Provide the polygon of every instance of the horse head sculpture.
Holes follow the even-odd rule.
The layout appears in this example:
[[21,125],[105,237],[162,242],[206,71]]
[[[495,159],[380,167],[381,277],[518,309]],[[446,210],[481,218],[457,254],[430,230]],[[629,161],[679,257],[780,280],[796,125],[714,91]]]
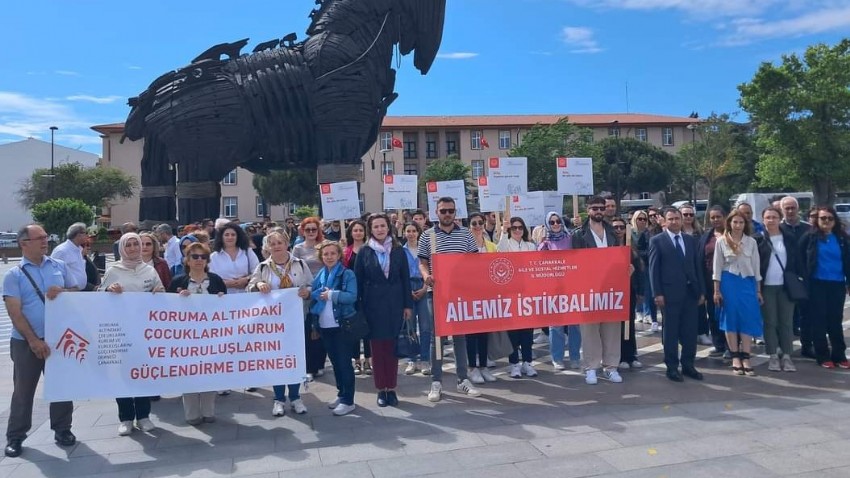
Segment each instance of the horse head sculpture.
[[[402,56],[414,52],[414,66],[424,75],[430,70],[441,43],[446,0],[317,0],[305,41],[296,43],[294,34],[259,44],[250,55],[240,53],[249,39],[215,45],[196,57],[189,65],[158,77],[142,94],[129,100],[131,110],[125,124],[125,136],[132,140],[144,139],[140,201],[140,220],[157,222],[190,221],[219,215],[220,179],[238,165],[256,173],[295,168],[330,168],[357,177],[361,158],[376,139],[381,123],[395,97],[395,70],[390,68],[395,44]],[[173,205],[175,194],[179,200],[176,212]]]

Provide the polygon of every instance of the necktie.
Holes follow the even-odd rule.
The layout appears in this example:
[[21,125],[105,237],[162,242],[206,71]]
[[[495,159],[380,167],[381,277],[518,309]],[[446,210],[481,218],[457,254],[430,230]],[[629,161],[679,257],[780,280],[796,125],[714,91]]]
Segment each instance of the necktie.
[[677,234],[677,235],[673,236],[675,237],[675,244],[677,248],[677,250],[678,248],[684,257],[685,255],[685,251],[684,247],[682,243],[681,236]]

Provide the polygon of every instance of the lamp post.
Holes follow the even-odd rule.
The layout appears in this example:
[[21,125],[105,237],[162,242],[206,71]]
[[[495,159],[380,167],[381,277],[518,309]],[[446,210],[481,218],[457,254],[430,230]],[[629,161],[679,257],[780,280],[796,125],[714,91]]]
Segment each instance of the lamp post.
[[54,126],[50,126],[51,136],[51,169],[50,173],[51,177],[51,199],[55,199],[55,172],[54,165],[55,167],[54,160],[54,134],[58,127]]
[[696,200],[697,202],[696,193],[696,162],[695,139],[695,132],[698,126],[697,123],[691,123],[686,126],[687,129],[691,130],[692,134],[692,151],[691,155],[692,169],[691,194],[691,200],[696,212]]

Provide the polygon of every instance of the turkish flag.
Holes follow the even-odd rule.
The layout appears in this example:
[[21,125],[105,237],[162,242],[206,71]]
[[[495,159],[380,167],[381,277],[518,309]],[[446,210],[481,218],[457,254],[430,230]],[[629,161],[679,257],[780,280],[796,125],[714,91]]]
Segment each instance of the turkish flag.
[[401,140],[397,138],[393,137],[392,140],[392,147],[395,148],[403,148],[403,144]]
[[482,136],[480,140],[481,145],[485,148],[489,148],[489,144],[486,139],[486,138]]

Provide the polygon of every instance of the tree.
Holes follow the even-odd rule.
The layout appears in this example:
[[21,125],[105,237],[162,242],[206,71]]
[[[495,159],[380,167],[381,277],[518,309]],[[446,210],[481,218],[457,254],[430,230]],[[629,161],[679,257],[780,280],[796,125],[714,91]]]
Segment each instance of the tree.
[[300,169],[283,171],[273,171],[263,175],[255,174],[252,183],[254,188],[267,204],[278,205],[286,203],[305,204],[315,204],[318,200],[318,190],[316,180],[316,170]]
[[42,224],[48,234],[55,234],[63,238],[69,226],[77,222],[82,222],[89,225],[94,219],[94,214],[92,207],[77,199],[59,198],[40,203],[34,206],[32,210],[33,217],[36,222]]
[[300,219],[304,219],[310,217],[318,216],[318,208],[314,206],[300,206],[294,211],[294,215]]
[[431,164],[427,166],[422,176],[419,181],[419,187],[420,195],[425,193],[426,182],[438,181],[463,180],[465,184],[466,195],[468,204],[474,202],[474,198],[477,193],[477,184],[473,183],[471,179],[471,167],[464,164],[457,154],[452,154],[444,158],[434,160]]
[[54,167],[54,176],[51,177],[49,168],[40,168],[35,170],[29,178],[25,180],[18,191],[19,203],[27,209],[32,209],[34,205],[56,198],[66,198],[77,199],[89,206],[104,206],[108,201],[118,198],[128,199],[132,197],[137,183],[135,178],[116,168],[106,167],[86,167],[79,163],[65,163]]
[[632,138],[612,138],[603,139],[597,143],[600,150],[600,160],[594,160],[594,189],[612,191],[618,208],[622,196],[627,193],[639,193],[645,191],[656,191],[666,189],[671,179],[671,173],[674,168],[674,159],[672,155],[649,143]]
[[560,157],[587,157],[598,158],[599,149],[592,143],[592,130],[574,125],[565,117],[554,124],[548,125],[535,124],[523,137],[522,143],[510,151],[509,155],[515,157],[528,157],[528,191],[554,191],[557,187],[555,158]]
[[[816,204],[833,204],[837,184],[850,182],[850,76],[850,39],[844,39],[832,48],[822,43],[808,47],[802,58],[795,54],[783,55],[781,64],[762,63],[751,82],[739,85],[740,104],[751,116],[757,127],[760,145],[771,147],[769,161],[783,160],[790,172],[811,185]],[[776,168],[775,163],[766,167],[766,172]]]

